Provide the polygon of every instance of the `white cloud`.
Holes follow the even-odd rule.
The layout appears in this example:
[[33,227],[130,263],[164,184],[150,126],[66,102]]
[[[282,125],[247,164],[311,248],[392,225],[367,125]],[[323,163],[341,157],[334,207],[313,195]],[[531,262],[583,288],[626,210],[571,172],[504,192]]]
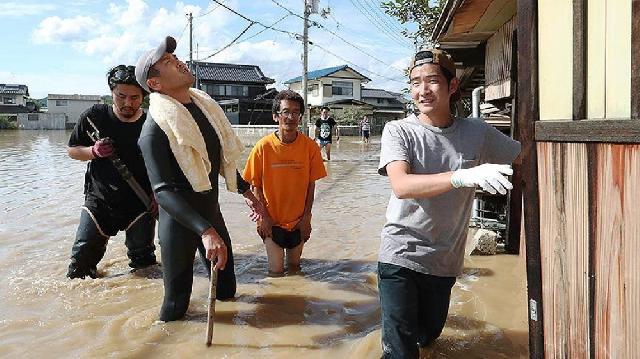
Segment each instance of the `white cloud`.
[[119,63],[134,63],[142,52],[157,45],[165,36],[170,35],[178,39],[177,55],[188,54],[188,46],[187,13],[192,13],[194,17],[194,50],[197,43],[203,47],[217,47],[219,42],[224,41],[224,36],[219,35],[234,18],[211,4],[205,9],[178,1],[172,9],[162,7],[153,9],[143,0],[126,0],[126,2],[110,3],[107,10],[108,16],[98,15],[79,16],[71,18],[50,17],[43,20],[32,34],[33,42],[38,44],[67,43],[74,49],[87,55],[98,58],[107,65]]
[[56,16],[48,17],[41,22],[36,30],[32,33],[32,38],[35,43],[40,43],[45,44],[50,43],[71,42],[82,41],[87,39],[95,32],[97,23],[94,19],[86,16],[78,16],[71,18],[62,19]]
[[127,0],[127,7],[119,6],[113,3],[109,4],[108,12],[111,14],[114,19],[115,23],[125,28],[141,24],[145,18],[145,13],[149,6],[143,0]]
[[0,3],[0,17],[8,17],[15,16],[13,17],[23,16],[36,15],[52,11],[57,7],[51,4],[34,4],[14,2]]

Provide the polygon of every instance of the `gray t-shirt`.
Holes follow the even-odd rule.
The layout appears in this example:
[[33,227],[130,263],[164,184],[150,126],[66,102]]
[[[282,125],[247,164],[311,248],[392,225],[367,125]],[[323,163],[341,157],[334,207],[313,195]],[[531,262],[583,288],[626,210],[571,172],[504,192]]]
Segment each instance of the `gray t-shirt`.
[[[458,276],[462,270],[466,237],[475,188],[458,188],[428,199],[398,199],[392,192],[386,214],[387,221],[382,230],[379,262],[394,264],[422,273],[446,277]],[[378,173],[386,176],[386,165],[394,161],[404,161],[408,163],[412,174],[435,174],[473,167],[484,163],[509,164],[515,159],[520,151],[520,143],[503,134],[481,119],[468,119],[456,118],[449,128],[440,128],[427,125],[421,122],[414,114],[402,120],[389,122],[384,129],[381,141],[381,152]]]

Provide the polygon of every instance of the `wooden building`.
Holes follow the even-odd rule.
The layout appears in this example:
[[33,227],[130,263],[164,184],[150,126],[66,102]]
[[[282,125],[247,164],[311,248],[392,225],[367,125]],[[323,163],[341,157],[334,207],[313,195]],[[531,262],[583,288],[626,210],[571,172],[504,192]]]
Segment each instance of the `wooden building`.
[[231,123],[235,125],[269,125],[274,123],[272,117],[271,110],[272,100],[275,94],[266,87],[276,81],[265,76],[259,66],[223,63],[213,63],[198,61],[188,64],[192,70],[196,79],[194,86],[208,93],[222,107]]
[[[435,27],[431,40],[451,55],[456,64],[457,76],[460,80],[460,91],[463,98],[471,98],[474,90],[484,92],[484,101],[479,108],[480,117],[507,135],[515,135],[515,70],[515,52],[516,0],[469,0],[467,1],[448,1]],[[508,253],[517,254],[520,250],[521,209],[522,205],[520,187],[516,186],[508,197],[477,191],[472,216],[472,224],[491,229],[499,233]]]
[[[457,34],[447,27],[439,36],[449,36],[443,44],[455,53],[455,41],[466,46],[466,55],[473,51],[495,58],[511,56],[510,86],[493,74],[495,95],[513,90],[517,137],[523,144],[524,163],[518,170],[523,193],[529,308],[530,356],[536,358],[637,358],[640,350],[640,210],[635,202],[640,200],[640,0],[449,0],[444,21],[458,26]],[[494,19],[506,14],[500,9],[514,9],[512,42],[502,41],[498,51],[487,40],[498,33],[483,34],[489,19],[482,20],[486,13],[494,13]],[[489,70],[485,64],[484,73],[504,74],[504,67]]]

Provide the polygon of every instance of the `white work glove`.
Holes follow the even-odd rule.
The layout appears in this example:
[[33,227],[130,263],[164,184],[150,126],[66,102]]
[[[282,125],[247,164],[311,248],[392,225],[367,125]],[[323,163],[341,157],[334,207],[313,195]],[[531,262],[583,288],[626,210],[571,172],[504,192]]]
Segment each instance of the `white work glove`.
[[487,164],[483,164],[478,166],[467,169],[460,169],[453,172],[451,179],[451,183],[454,188],[467,187],[474,187],[479,186],[484,190],[494,195],[497,191],[501,194],[506,194],[508,190],[514,188],[505,175],[511,175],[513,171],[510,165]]

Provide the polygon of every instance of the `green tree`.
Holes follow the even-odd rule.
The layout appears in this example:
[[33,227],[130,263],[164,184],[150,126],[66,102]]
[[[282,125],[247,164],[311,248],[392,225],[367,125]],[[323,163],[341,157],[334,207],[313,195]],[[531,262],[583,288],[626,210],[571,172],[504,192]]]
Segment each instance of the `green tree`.
[[433,44],[429,41],[438,19],[447,0],[390,0],[382,2],[381,6],[387,14],[397,19],[401,24],[414,23],[418,26],[415,32],[410,32],[407,30],[403,30],[403,34],[411,39],[418,47],[425,46],[431,47]]
[[347,108],[341,113],[343,114],[338,115],[336,119],[339,125],[355,125],[359,124],[362,118],[364,117],[365,113],[364,111],[358,108]]

